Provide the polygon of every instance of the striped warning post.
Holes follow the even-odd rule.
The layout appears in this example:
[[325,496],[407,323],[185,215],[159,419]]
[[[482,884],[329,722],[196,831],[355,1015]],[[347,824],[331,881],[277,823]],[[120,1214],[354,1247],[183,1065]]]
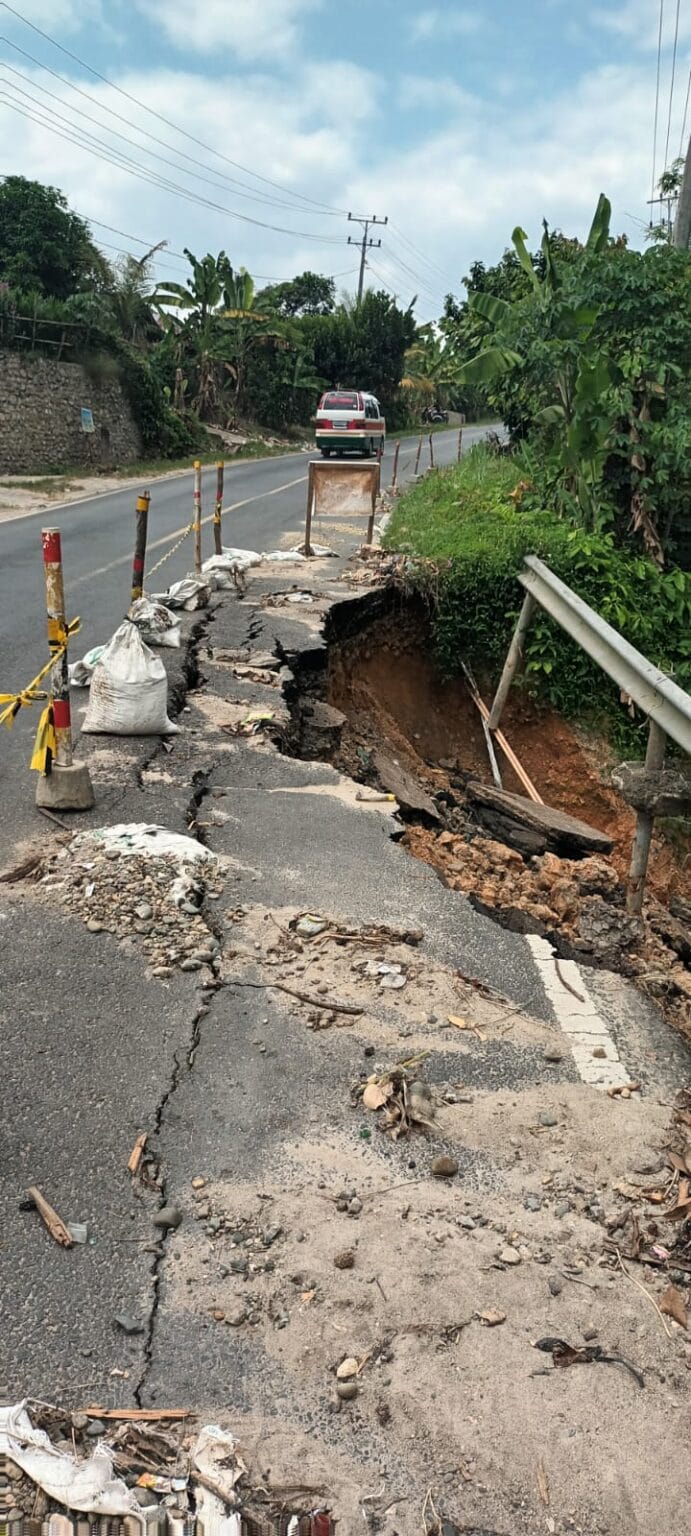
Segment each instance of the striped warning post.
[[60,532],[57,528],[42,529],[42,545],[46,592],[47,623],[49,651],[58,658],[52,676],[53,721],[56,741],[56,763],[64,767],[71,767],[73,760],[68,663],[65,641],[67,634]]

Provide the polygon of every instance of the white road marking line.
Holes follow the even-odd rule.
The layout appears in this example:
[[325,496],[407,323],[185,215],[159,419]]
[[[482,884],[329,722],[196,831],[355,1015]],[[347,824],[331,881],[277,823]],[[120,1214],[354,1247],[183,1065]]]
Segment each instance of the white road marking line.
[[[620,1059],[616,1045],[607,1027],[589,993],[581,970],[575,962],[559,959],[559,971],[556,965],[554,947],[545,939],[536,935],[527,935],[527,942],[532,952],[548,998],[554,1009],[559,1026],[567,1037],[579,1075],[585,1083],[603,1089],[626,1085],[630,1080],[630,1076]],[[564,979],[581,997],[575,996],[564,983]],[[594,1050],[604,1051],[604,1056],[594,1056]]]
[[[239,510],[255,502],[260,501],[307,481],[309,476],[305,475],[271,490],[263,492],[222,508],[222,515]],[[132,554],[127,554],[70,582],[70,587],[75,588],[91,580],[123,565],[131,564]],[[189,525],[184,525],[173,532],[152,542],[147,545],[147,553],[174,542],[186,532]],[[213,512],[202,519],[202,526],[213,522]]]
[[[111,496],[127,494],[135,491],[137,486],[146,483],[153,486],[168,483],[187,477],[192,478],[194,474],[194,468],[155,474],[148,479],[144,473],[140,478],[133,474],[122,486],[106,491],[98,491],[89,496],[85,496],[62,502],[50,503],[30,509],[18,508],[12,514],[5,516],[0,515],[0,523],[14,521],[43,514],[66,511],[93,502],[99,502]],[[301,457],[298,451],[290,451],[284,454],[268,455],[255,458],[242,458],[225,461],[225,472],[230,472],[258,464],[263,464]],[[203,465],[203,474],[215,472],[215,464]],[[72,478],[77,479],[81,476],[77,473]]]

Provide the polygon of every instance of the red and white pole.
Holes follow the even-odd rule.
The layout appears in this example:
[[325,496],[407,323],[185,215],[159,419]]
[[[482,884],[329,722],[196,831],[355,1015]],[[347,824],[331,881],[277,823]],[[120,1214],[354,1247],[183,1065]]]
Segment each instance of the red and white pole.
[[224,492],[224,461],[217,461],[217,476],[216,497],[213,522],[215,554],[222,555],[222,515]]
[[73,751],[67,647],[66,642],[68,630],[65,603],[60,531],[55,528],[42,529],[42,548],[46,594],[48,641],[50,654],[55,657],[55,665],[50,675],[51,701],[55,739],[55,758],[49,773],[43,773],[37,778],[36,801],[39,808],[62,811],[87,810],[94,806],[94,794],[87,764],[73,761]]
[[[65,608],[60,531],[54,528],[42,530],[42,542],[46,595],[48,642],[51,655],[58,653],[64,644],[67,631]],[[64,648],[51,675],[54,726],[56,739],[56,761],[59,766],[71,767],[73,761],[69,683],[67,652]]]

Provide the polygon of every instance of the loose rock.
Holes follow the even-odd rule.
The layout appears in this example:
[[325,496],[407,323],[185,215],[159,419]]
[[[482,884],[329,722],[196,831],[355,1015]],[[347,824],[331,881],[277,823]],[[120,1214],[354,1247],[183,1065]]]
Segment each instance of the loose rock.
[[154,1226],[164,1229],[176,1229],[180,1226],[182,1219],[182,1214],[178,1207],[165,1205],[153,1216],[153,1222]]
[[359,1387],[357,1381],[353,1380],[346,1380],[344,1381],[338,1381],[336,1390],[339,1398],[343,1401],[349,1401],[355,1399],[358,1395]]
[[434,1159],[431,1165],[431,1172],[434,1177],[443,1178],[452,1178],[458,1173],[459,1169],[458,1162],[452,1157],[445,1155],[441,1155]]
[[336,1268],[343,1270],[352,1269],[355,1264],[355,1251],[350,1250],[344,1250],[336,1254],[333,1261]]

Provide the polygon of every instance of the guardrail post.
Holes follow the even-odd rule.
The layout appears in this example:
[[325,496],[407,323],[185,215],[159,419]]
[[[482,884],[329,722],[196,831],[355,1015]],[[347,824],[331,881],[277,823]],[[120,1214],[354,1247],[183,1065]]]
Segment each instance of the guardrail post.
[[420,435],[417,448],[414,469],[414,476],[418,476],[423,440],[422,435]]
[[51,704],[56,750],[55,759],[48,772],[39,776],[36,791],[36,803],[38,807],[60,810],[88,810],[94,805],[94,794],[87,765],[73,760],[68,662],[65,641],[67,635],[60,531],[56,528],[42,529],[42,542],[46,595],[47,622],[49,651],[58,658],[51,676]]
[[314,463],[310,462],[309,467],[307,500],[305,526],[305,538],[303,552],[306,557],[311,557],[313,553],[311,543],[312,518],[315,493],[314,480]]
[[400,440],[397,440],[395,448],[392,475],[390,487],[391,491],[395,492],[397,485],[399,459],[401,444]]
[[196,575],[200,575],[202,571],[202,470],[201,461],[196,460],[194,464],[194,516],[193,520],[194,532],[194,566]]
[[526,634],[530,624],[535,607],[535,601],[530,594],[526,594],[512,639],[502,674],[491,709],[488,724],[491,731],[497,731],[510,688],[523,660],[523,650]]
[[460,462],[462,457],[463,429],[463,425],[459,429],[458,438],[457,461]]
[[217,476],[216,497],[213,522],[215,554],[220,555],[222,551],[222,514],[224,487],[224,460],[217,462]]
[[371,512],[368,521],[366,539],[367,546],[372,546],[374,535],[374,525],[376,513],[376,506],[381,484],[381,463],[377,468],[377,475],[372,487],[372,493]]
[[[654,817],[652,813],[640,810],[637,815],[636,829],[633,846],[626,900],[627,910],[633,914],[640,914],[642,910],[647,870],[654,826]],[[653,773],[659,772],[663,767],[666,749],[666,734],[651,718],[650,722],[645,762],[646,772]]]
[[429,435],[430,463],[430,470],[435,468],[434,454],[433,436],[432,432]]
[[131,596],[131,601],[134,602],[141,598],[143,594],[149,505],[150,507],[150,495],[148,490],[137,497],[136,510],[135,548],[133,562]]

